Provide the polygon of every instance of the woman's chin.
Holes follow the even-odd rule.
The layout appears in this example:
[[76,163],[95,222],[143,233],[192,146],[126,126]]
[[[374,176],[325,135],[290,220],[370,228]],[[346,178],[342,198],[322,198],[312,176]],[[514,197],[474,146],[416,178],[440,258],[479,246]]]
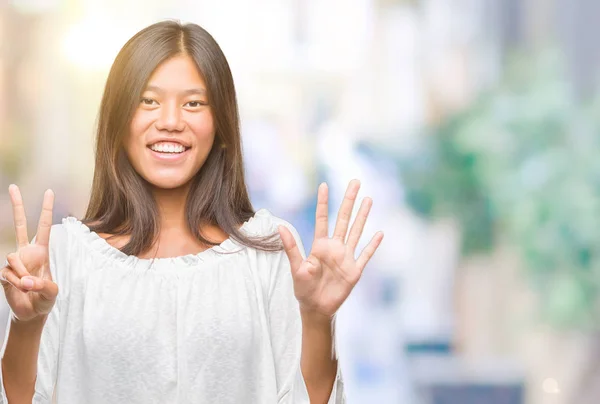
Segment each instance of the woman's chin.
[[152,178],[147,180],[152,187],[156,189],[163,190],[172,190],[181,188],[190,183],[191,178],[183,178],[179,177],[175,178],[170,178]]

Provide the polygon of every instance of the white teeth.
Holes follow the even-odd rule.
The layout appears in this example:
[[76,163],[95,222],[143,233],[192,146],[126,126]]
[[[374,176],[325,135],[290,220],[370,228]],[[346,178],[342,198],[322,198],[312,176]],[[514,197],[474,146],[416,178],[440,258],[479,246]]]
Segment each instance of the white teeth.
[[150,147],[153,151],[167,153],[181,153],[185,151],[185,147],[183,145],[176,143],[164,142],[160,142],[155,144],[154,144]]

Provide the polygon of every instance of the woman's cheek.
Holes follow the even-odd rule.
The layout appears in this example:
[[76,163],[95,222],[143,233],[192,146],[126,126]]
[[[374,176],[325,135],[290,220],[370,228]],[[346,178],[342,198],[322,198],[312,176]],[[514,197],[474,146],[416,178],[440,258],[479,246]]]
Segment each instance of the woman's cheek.
[[193,132],[200,141],[202,139],[207,140],[214,138],[214,124],[213,117],[209,110],[199,113],[198,116],[188,122],[188,126],[189,125]]

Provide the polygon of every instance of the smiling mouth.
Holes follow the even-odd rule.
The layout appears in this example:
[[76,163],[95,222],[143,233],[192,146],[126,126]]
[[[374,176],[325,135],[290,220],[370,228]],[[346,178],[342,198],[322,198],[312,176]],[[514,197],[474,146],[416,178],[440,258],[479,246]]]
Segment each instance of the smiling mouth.
[[168,151],[156,150],[152,148],[149,147],[147,148],[156,153],[158,153],[168,155],[176,155],[185,153],[190,148],[185,148],[182,150],[172,151]]
[[146,146],[152,151],[163,154],[181,154],[190,149],[190,147],[187,147],[180,144],[174,143],[159,143],[155,144]]

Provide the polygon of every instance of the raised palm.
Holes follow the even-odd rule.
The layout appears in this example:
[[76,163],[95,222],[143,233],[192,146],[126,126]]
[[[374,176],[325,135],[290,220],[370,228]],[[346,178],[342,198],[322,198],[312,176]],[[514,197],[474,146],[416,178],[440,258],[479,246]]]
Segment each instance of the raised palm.
[[355,252],[372,204],[370,197],[364,199],[349,233],[348,228],[354,205],[360,186],[359,180],[352,180],[348,187],[338,215],[333,237],[328,237],[328,189],[324,183],[319,187],[316,214],[315,237],[309,256],[304,260],[301,255],[294,238],[288,229],[283,226],[278,228],[291,266],[295,294],[300,304],[301,309],[330,317],[334,315],[349,295],[361,276],[364,269],[383,239],[383,233],[378,231],[356,259]]
[[22,321],[27,321],[50,312],[58,295],[58,287],[52,280],[49,264],[49,250],[48,246],[52,221],[52,213],[54,197],[52,191],[47,191],[44,196],[42,211],[40,218],[35,242],[30,243],[28,239],[26,217],[21,195],[18,187],[11,185],[9,191],[13,210],[16,238],[18,247],[17,251],[8,255],[6,264],[0,271],[0,281],[2,285],[9,305],[17,320]]

